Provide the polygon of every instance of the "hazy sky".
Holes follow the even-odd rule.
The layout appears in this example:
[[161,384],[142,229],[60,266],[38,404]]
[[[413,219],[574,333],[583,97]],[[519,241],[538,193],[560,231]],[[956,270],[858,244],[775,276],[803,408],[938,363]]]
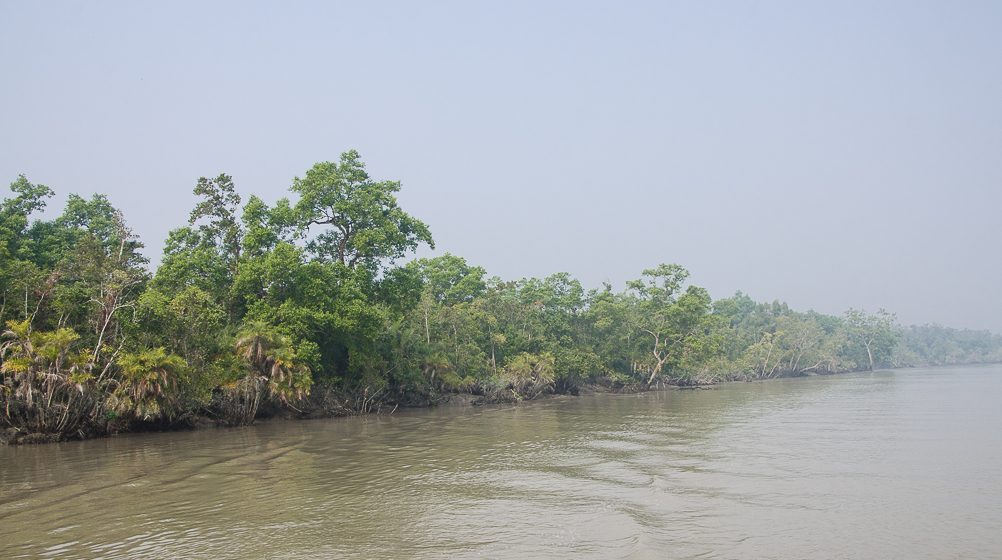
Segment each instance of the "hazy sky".
[[608,278],[616,289],[660,262],[679,262],[717,299],[741,289],[759,301],[784,300],[796,309],[839,314],[849,307],[895,311],[901,323],[1002,329],[1002,2],[876,3],[469,2],[437,3],[12,2],[0,1],[0,183],[10,183],[21,173],[58,191],[51,207],[59,211],[67,193],[106,193],[141,236],[156,263],[168,230],[183,225],[196,200],[190,192],[199,177],[231,173],[240,192],[274,201],[313,164],[357,148],[374,178],[400,180],[402,209],[430,225],[440,254],[452,252],[508,280],[567,271],[592,288]]

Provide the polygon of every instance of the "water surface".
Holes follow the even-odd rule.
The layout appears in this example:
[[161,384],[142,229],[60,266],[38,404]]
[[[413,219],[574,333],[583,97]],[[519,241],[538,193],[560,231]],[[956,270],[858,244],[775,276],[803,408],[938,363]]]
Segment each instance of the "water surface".
[[405,411],[368,418],[269,422],[247,428],[136,435],[83,442],[0,448],[0,558],[447,558],[1002,558],[1002,365],[919,369],[723,385],[712,390],[554,398],[519,406]]

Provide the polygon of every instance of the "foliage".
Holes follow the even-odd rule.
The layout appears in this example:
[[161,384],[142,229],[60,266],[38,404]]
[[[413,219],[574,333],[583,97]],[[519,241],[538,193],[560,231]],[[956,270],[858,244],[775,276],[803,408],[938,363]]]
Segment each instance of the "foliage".
[[182,358],[174,354],[169,354],[161,347],[133,353],[125,353],[118,357],[117,364],[120,368],[121,381],[116,396],[120,397],[117,404],[120,411],[145,420],[160,416],[172,416],[174,411],[170,408],[176,396],[180,378],[187,366]]
[[992,333],[986,330],[961,330],[934,325],[899,327],[899,342],[895,345],[890,360],[895,367],[912,367],[932,365],[947,365],[981,363],[1002,363],[1002,335]]
[[511,281],[486,277],[486,270],[452,254],[395,264],[423,243],[433,246],[429,228],[397,206],[398,181],[373,181],[356,151],[348,151],[336,162],[320,162],[292,182],[291,195],[270,205],[254,194],[243,200],[231,175],[199,178],[193,190],[199,199],[186,224],[169,232],[160,266],[150,275],[141,245],[107,197],[69,195],[63,214],[49,221],[34,219],[54,193],[19,176],[0,208],[0,318],[7,326],[0,344],[0,424],[30,440],[84,437],[115,430],[180,424],[206,418],[244,426],[269,413],[306,416],[361,413],[387,406],[431,404],[459,392],[483,402],[518,402],[551,392],[573,393],[586,384],[638,389],[662,384],[695,385],[727,380],[827,374],[879,366],[1002,361],[1002,337],[985,332],[957,331],[936,326],[894,328],[894,316],[881,310],[875,316],[851,309],[843,316],[796,312],[780,301],[759,304],[743,293],[713,301],[705,289],[687,284],[690,273],[678,264],[660,264],[616,293],[610,284],[587,292],[568,273]]
[[666,368],[680,372],[679,379],[688,381],[693,366],[715,355],[719,346],[718,338],[710,333],[719,319],[711,315],[711,299],[704,289],[692,286],[680,294],[683,285],[690,273],[677,264],[661,264],[658,268],[645,270],[642,275],[648,278],[628,282],[628,287],[637,295],[628,312],[629,324],[642,335],[648,335],[651,339],[649,347],[650,356],[642,360],[644,368],[651,373],[645,384],[650,385]]
[[895,316],[881,308],[876,315],[868,315],[863,311],[850,308],[846,313],[845,327],[847,336],[861,345],[866,351],[870,370],[872,370],[875,362],[879,363],[889,359],[898,332],[893,328]]
[[273,397],[286,404],[299,399],[308,394],[313,382],[308,367],[300,363],[288,338],[282,335],[269,325],[261,321],[252,320],[243,325],[237,334],[233,346],[235,360],[227,357],[220,360],[227,373],[221,388],[230,394],[229,422],[238,425],[248,425],[253,423],[262,400],[267,397]]
[[385,259],[392,261],[403,256],[423,242],[435,248],[427,225],[402,212],[392,194],[400,190],[400,183],[392,181],[375,182],[371,180],[357,152],[352,150],[342,154],[339,163],[325,162],[315,164],[302,179],[296,177],[291,190],[301,196],[295,207],[299,217],[301,230],[316,226],[327,226],[306,245],[311,253],[322,259],[332,259],[351,269],[357,266],[376,267]]
[[32,433],[53,434],[71,434],[85,429],[102,408],[97,387],[98,382],[90,372],[89,352],[76,351],[76,344],[81,336],[66,328],[51,332],[32,332],[29,320],[7,322],[8,329],[3,333],[4,341],[0,348],[0,356],[3,360],[0,370],[4,376],[2,391],[4,409],[1,418],[3,425]]

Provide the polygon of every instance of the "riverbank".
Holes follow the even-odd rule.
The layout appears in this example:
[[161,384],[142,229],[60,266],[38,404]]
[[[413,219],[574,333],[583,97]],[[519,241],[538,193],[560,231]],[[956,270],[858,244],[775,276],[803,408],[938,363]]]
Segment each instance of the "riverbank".
[[[636,382],[631,383],[606,377],[556,393],[552,380],[534,378],[480,384],[470,392],[452,391],[438,392],[428,387],[412,387],[395,391],[343,390],[330,385],[320,385],[298,402],[296,407],[284,406],[278,402],[263,402],[258,410],[256,419],[281,418],[291,420],[307,420],[383,414],[390,414],[399,409],[446,407],[472,407],[497,404],[522,404],[557,395],[584,396],[600,394],[633,394],[656,390],[690,390],[710,387],[717,384],[743,381],[716,381],[712,383],[678,385],[657,381],[652,387]],[[216,408],[191,413],[168,420],[160,419],[156,421],[124,418],[110,418],[106,422],[87,425],[71,433],[48,433],[16,428],[0,429],[0,445],[39,444],[92,439],[128,433],[171,432],[191,430],[207,427],[232,427],[241,425],[225,415],[225,411]]]
[[[849,374],[867,370],[855,370],[815,374],[783,375],[765,378],[739,378],[681,385],[657,381],[650,387],[638,382],[630,383],[607,377],[561,392],[555,392],[552,383],[543,383],[530,379],[517,385],[512,383],[486,385],[475,388],[476,392],[447,391],[437,392],[429,388],[412,388],[408,391],[387,392],[362,390],[346,391],[331,386],[319,385],[294,408],[271,402],[262,403],[255,420],[278,418],[289,420],[310,420],[370,415],[387,415],[401,409],[472,407],[499,404],[517,405],[558,395],[575,396],[590,396],[602,394],[634,394],[652,391],[680,391],[703,390],[723,385]],[[162,433],[195,430],[208,427],[223,428],[240,426],[222,415],[209,410],[186,415],[169,422],[159,421],[124,420],[110,421],[102,425],[92,425],[71,434],[61,433],[44,433],[14,428],[0,429],[0,445],[38,444],[93,439],[129,433]],[[889,363],[874,371],[888,369],[917,369],[912,366],[894,367]]]

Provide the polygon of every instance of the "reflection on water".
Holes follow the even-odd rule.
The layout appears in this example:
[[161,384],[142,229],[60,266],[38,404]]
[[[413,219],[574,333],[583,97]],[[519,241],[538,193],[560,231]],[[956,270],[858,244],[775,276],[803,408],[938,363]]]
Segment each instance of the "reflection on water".
[[271,422],[248,428],[143,435],[41,446],[0,448],[0,558],[340,558],[344,557],[717,558],[925,558],[1002,556],[1002,366],[978,366],[886,372],[726,385],[712,390],[555,398],[515,407],[397,411],[393,416],[296,422]]

